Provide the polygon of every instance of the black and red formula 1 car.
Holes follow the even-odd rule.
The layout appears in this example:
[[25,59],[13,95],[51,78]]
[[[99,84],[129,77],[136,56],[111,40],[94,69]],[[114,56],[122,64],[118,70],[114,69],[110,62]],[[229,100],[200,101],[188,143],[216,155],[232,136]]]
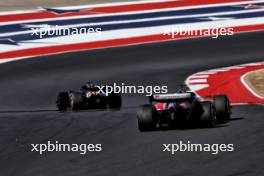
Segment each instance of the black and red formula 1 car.
[[184,127],[196,125],[203,127],[215,127],[216,124],[226,122],[230,120],[231,108],[229,100],[226,95],[217,95],[212,97],[208,97],[203,99],[196,96],[194,92],[180,90],[178,93],[168,94],[152,95],[149,99],[149,104],[141,105],[137,111],[138,125],[140,131],[145,131],[154,130],[160,127],[165,126],[179,126]]
[[58,95],[56,103],[57,106],[59,111],[74,110],[95,109],[120,109],[122,105],[122,99],[120,94],[115,93],[111,93],[107,94],[105,88],[100,87],[100,85],[96,85],[90,82],[84,85],[83,85],[79,91],[72,91],[60,92]]

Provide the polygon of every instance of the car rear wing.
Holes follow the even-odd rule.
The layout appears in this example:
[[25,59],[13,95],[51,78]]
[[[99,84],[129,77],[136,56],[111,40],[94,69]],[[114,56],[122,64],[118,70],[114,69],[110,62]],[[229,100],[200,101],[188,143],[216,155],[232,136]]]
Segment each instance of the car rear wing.
[[187,93],[181,93],[165,94],[156,94],[149,97],[149,100],[150,102],[155,101],[170,101],[182,99],[186,99],[191,98],[193,97],[193,93],[189,92],[185,92]]

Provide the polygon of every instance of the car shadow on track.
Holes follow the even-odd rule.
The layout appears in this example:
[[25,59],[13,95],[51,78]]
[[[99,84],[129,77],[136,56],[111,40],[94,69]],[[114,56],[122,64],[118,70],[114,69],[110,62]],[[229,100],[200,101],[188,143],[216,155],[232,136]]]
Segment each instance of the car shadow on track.
[[213,128],[207,127],[173,127],[167,126],[161,127],[158,129],[154,131],[166,131],[179,130],[183,130],[181,131],[188,130],[192,130],[203,129],[207,129],[222,128],[230,126],[227,124],[221,124],[217,125],[217,126]]
[[237,117],[235,118],[231,118],[230,121],[234,121],[246,119],[243,117]]
[[[164,126],[160,127],[156,130],[154,131],[163,131],[178,130],[190,130],[203,129],[207,129],[222,128],[230,126],[228,123],[229,122],[223,122],[225,123],[218,124],[214,127],[212,128],[208,127],[194,126],[180,126],[182,125],[176,126]],[[235,118],[231,118],[230,121],[234,121],[246,119],[243,117],[237,117]]]

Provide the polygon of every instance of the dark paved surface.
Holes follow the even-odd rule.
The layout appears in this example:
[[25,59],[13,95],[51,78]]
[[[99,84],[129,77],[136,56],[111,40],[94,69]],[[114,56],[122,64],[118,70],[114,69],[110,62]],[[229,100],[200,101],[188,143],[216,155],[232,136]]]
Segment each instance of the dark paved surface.
[[[134,46],[92,51],[63,54],[54,56],[48,56],[0,65],[0,176],[33,176],[104,175],[125,176],[146,175],[187,176],[191,175],[248,176],[264,176],[264,155],[263,106],[249,106],[235,107],[233,111],[233,121],[223,126],[211,129],[169,130],[144,133],[138,132],[135,114],[135,107],[147,101],[146,97],[134,95],[124,97],[124,104],[125,108],[118,112],[102,111],[60,113],[55,111],[55,101],[58,91],[66,89],[76,89],[87,80],[97,80],[103,83],[113,82],[142,85],[168,85],[171,91],[189,75],[196,72],[212,68],[264,60],[264,33],[250,33],[223,39],[203,39]],[[62,143],[102,143],[104,151],[99,153],[91,153],[85,156],[74,153],[51,153],[41,156],[39,154],[30,152],[30,143],[45,143],[49,140],[53,141],[58,140]],[[196,143],[233,143],[235,147],[235,152],[212,155],[204,152],[190,153],[177,153],[174,157],[162,151],[162,143],[177,143],[181,140]]]

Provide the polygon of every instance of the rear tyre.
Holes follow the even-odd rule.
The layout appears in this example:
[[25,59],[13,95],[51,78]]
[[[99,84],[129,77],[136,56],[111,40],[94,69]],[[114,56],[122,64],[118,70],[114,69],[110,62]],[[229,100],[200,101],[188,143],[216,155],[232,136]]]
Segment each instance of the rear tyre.
[[156,123],[155,114],[155,110],[152,105],[146,104],[148,105],[144,105],[140,106],[137,112],[138,123],[138,127],[140,131],[148,131],[155,130],[157,122]]
[[56,103],[59,111],[66,111],[69,105],[69,96],[67,92],[60,92],[57,98],[57,99]]
[[100,97],[99,101],[100,101],[99,105],[99,109],[107,109],[107,99],[104,97]]
[[83,105],[83,101],[81,93],[77,92],[73,92],[69,93],[69,108],[72,110],[79,110],[81,109]]
[[231,112],[230,103],[228,97],[224,95],[219,95],[214,97],[214,106],[216,110],[216,116],[218,121],[220,122],[224,122],[230,120],[230,116]]
[[109,103],[108,101],[109,105],[109,108],[112,109],[120,110],[122,106],[122,99],[121,94],[120,94],[113,93],[109,95]]
[[202,102],[203,113],[200,118],[200,120],[202,127],[207,127],[212,128],[216,126],[216,115],[215,110],[212,103],[210,102]]

